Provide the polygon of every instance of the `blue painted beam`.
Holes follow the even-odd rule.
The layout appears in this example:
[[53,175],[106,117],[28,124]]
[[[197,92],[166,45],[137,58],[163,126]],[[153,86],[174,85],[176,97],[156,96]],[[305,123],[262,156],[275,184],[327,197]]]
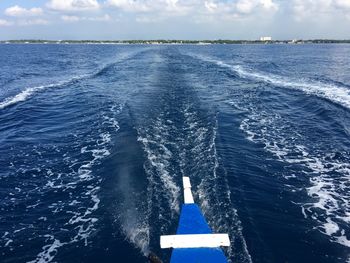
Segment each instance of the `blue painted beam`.
[[[178,249],[173,249],[170,263],[227,263],[227,260],[221,248],[182,248]],[[185,204],[182,206],[179,224],[177,231],[177,234],[185,235],[186,234],[211,234],[212,232],[205,219],[201,212],[200,208],[195,204]]]

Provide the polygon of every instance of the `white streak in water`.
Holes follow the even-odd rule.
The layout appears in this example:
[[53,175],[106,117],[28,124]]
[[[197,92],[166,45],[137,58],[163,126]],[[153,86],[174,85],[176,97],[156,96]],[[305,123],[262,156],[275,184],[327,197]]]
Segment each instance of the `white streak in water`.
[[27,88],[22,91],[14,96],[12,97],[6,98],[4,101],[0,102],[0,109],[3,109],[9,106],[16,104],[16,103],[25,101],[31,97],[35,94],[43,90],[51,88],[55,88],[62,87],[62,86],[67,85],[75,81],[83,79],[89,76],[90,75],[79,75],[81,76],[76,76],[64,81],[61,81],[56,83],[45,85]]
[[196,55],[189,55],[197,59],[208,62],[213,63],[221,67],[230,69],[232,71],[238,74],[240,77],[260,81],[271,84],[275,86],[288,88],[293,89],[300,90],[308,94],[314,95],[326,99],[350,109],[350,90],[346,87],[345,87],[313,81],[299,81],[290,79],[286,77],[276,75],[264,72],[258,72],[251,69],[246,69],[240,65],[231,65],[226,63],[222,61]]
[[4,101],[0,102],[0,109],[3,109],[14,104],[27,100],[30,96],[37,92],[46,88],[54,87],[56,85],[54,84],[50,84],[50,85],[34,87],[28,88],[19,93],[12,97],[6,98]]
[[[235,209],[231,199],[231,193],[228,184],[226,170],[224,174],[218,173],[219,166],[220,166],[216,143],[218,128],[218,117],[216,114],[215,125],[203,123],[193,104],[189,103],[184,107],[185,127],[189,134],[187,138],[184,138],[184,143],[186,147],[191,149],[188,154],[194,158],[192,162],[195,166],[193,172],[189,176],[193,178],[197,177],[200,182],[197,186],[193,185],[194,192],[198,197],[198,201],[210,225],[214,230],[214,232],[220,232],[229,233],[231,240],[231,245],[227,250],[229,257],[229,263],[232,259],[241,262],[252,262],[242,231],[241,222]],[[182,154],[181,159],[182,167],[186,167],[186,154]],[[239,250],[235,247],[239,243]]]
[[[344,233],[346,226],[350,221],[350,197],[349,192],[350,170],[350,164],[345,160],[334,160],[331,148],[329,153],[321,155],[307,148],[307,146],[299,144],[298,139],[304,137],[285,122],[281,116],[256,109],[250,109],[250,115],[241,122],[240,129],[246,133],[248,140],[257,143],[263,143],[265,150],[275,155],[280,161],[301,166],[306,173],[310,175],[310,186],[304,189],[312,199],[311,203],[301,204],[303,216],[306,218],[310,217],[318,223],[317,229],[324,234],[329,236],[331,241],[350,247],[350,241]],[[294,178],[285,176],[286,179]]]
[[[119,105],[119,107],[113,106],[107,111],[104,111],[99,122],[102,126],[95,138],[92,145],[82,147],[80,150],[81,154],[89,156],[87,161],[84,163],[74,160],[74,166],[76,162],[80,164],[79,168],[71,173],[66,175],[76,179],[67,184],[61,181],[61,174],[58,174],[55,181],[55,174],[50,170],[48,170],[49,180],[45,187],[56,189],[74,189],[79,185],[88,183],[80,195],[74,196],[74,200],[66,203],[61,201],[53,203],[49,206],[53,214],[64,211],[68,215],[72,215],[67,218],[66,226],[72,226],[74,229],[68,242],[62,242],[53,235],[48,234],[41,237],[46,237],[45,243],[47,244],[42,247],[42,251],[37,254],[35,259],[27,263],[47,263],[53,261],[58,252],[60,247],[76,243],[83,241],[86,247],[88,244],[88,238],[96,229],[95,223],[99,220],[93,213],[98,209],[101,201],[99,197],[101,179],[95,174],[93,174],[93,167],[100,164],[101,160],[110,154],[111,141],[112,133],[117,132],[119,127],[116,115],[120,113],[124,106]],[[87,197],[90,203],[82,209],[82,204]],[[47,218],[40,217],[39,220],[47,221]],[[107,127],[109,131],[105,130]],[[22,229],[16,230],[21,231]]]
[[50,235],[46,235],[44,236],[50,240],[53,240],[52,244],[47,245],[43,246],[42,250],[43,251],[38,254],[36,259],[28,262],[26,263],[44,263],[51,262],[54,258],[56,255],[58,251],[58,248],[64,245],[65,245],[65,243],[61,243],[60,240],[54,238],[54,236]]
[[58,88],[69,84],[75,81],[77,81],[92,77],[96,75],[104,69],[114,64],[122,61],[127,60],[136,55],[145,51],[141,49],[141,51],[119,54],[119,57],[117,61],[107,64],[103,65],[100,69],[94,72],[77,76],[72,77],[67,80],[63,80],[56,83],[31,87],[26,88],[17,94],[11,97],[9,97],[0,102],[0,110],[4,109],[10,106],[27,100],[39,92],[51,88]]

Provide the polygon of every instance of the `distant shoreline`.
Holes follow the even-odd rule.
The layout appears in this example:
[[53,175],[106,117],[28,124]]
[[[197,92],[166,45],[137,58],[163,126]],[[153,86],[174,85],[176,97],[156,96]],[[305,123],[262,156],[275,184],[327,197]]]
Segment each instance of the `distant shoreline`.
[[350,44],[350,40],[341,40],[323,39],[301,40],[273,40],[269,41],[251,40],[34,40],[28,39],[30,40],[6,40],[0,41],[0,44],[117,44],[151,44],[155,45],[170,44],[192,44],[199,45],[222,44]]

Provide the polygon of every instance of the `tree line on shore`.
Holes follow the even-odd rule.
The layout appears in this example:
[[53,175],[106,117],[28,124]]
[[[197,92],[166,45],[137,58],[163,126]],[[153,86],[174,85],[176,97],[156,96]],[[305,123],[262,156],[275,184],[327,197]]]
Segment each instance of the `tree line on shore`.
[[341,40],[323,39],[301,40],[273,40],[269,41],[251,40],[226,40],[222,39],[214,40],[166,40],[162,39],[156,40],[51,40],[29,39],[27,40],[8,40],[0,41],[0,43],[13,44],[305,44],[303,43],[312,44],[324,44],[335,43],[339,44],[344,43],[350,43],[350,40]]

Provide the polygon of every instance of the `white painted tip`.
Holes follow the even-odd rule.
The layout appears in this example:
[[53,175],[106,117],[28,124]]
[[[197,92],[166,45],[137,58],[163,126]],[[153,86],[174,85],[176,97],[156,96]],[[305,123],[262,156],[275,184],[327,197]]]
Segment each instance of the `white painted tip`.
[[228,234],[188,234],[184,235],[175,235],[161,236],[160,240],[160,244],[162,249],[167,248],[215,248],[225,246],[230,246],[230,242]]
[[184,203],[187,204],[193,204],[194,202],[193,196],[191,190],[192,189],[187,188],[185,189],[184,190]]
[[189,177],[183,177],[183,181],[184,195],[184,202],[185,204],[189,204],[194,203],[193,195],[192,194],[191,189],[191,185]]
[[184,189],[189,188],[191,188],[190,178],[188,177],[183,177],[183,187]]

